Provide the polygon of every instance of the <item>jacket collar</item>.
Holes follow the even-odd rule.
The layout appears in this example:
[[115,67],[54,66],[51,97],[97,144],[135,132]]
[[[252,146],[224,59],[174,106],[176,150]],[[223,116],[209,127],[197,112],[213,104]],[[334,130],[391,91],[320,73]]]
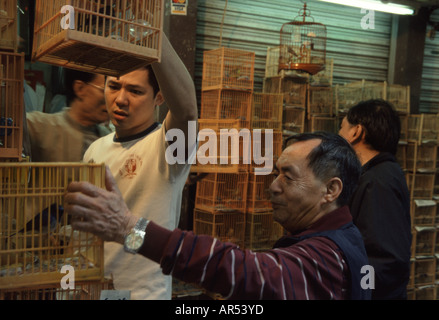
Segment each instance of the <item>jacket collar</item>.
[[388,152],[381,152],[370,160],[365,164],[363,165],[362,170],[363,173],[370,169],[371,168],[383,162],[389,161],[394,162],[396,162],[396,159],[394,155]]
[[332,230],[336,230],[340,228],[348,223],[352,222],[352,217],[348,206],[343,206],[325,215],[314,223],[311,227],[305,230],[300,231],[294,234],[290,234],[281,238],[275,243],[274,248],[290,246],[300,240],[300,238],[311,234],[320,233],[326,231]]

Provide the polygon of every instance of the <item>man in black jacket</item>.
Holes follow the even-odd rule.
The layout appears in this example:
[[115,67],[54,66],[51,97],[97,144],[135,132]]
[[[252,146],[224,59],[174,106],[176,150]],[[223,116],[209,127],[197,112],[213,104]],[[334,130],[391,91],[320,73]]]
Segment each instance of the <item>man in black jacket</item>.
[[339,133],[353,146],[362,165],[362,175],[358,186],[350,201],[350,207],[353,219],[363,236],[369,260],[375,271],[375,289],[372,294],[372,299],[407,299],[406,288],[409,281],[411,236],[410,199],[407,184],[403,173],[395,157],[400,136],[400,119],[391,105],[384,100],[368,100],[360,103],[350,109],[347,115],[343,120]]

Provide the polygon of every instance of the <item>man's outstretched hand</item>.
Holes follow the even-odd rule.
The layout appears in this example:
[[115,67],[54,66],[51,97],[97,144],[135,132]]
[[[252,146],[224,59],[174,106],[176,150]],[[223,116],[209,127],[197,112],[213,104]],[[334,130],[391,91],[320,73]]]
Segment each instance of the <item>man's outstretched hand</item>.
[[139,218],[132,215],[127,206],[117,186],[117,184],[108,167],[106,167],[105,178],[106,190],[102,189],[87,182],[74,182],[70,183],[67,189],[64,200],[65,211],[72,216],[71,224],[74,229],[93,233],[106,241],[114,241],[123,244],[125,236],[134,226]]

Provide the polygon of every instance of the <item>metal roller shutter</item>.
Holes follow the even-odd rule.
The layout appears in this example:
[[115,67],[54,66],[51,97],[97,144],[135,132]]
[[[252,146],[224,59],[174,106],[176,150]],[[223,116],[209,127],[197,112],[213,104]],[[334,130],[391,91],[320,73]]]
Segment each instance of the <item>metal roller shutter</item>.
[[[436,32],[435,38],[431,39],[427,36],[425,43],[422,78],[420,104],[420,113],[439,113],[439,33]],[[434,22],[439,22],[439,10],[435,10],[429,19]]]
[[[361,22],[366,13],[361,13],[361,9],[348,7],[315,1],[305,1],[315,21],[327,25],[327,58],[334,58],[334,84],[364,79],[372,81],[386,81],[388,77],[390,45],[392,26],[392,15],[378,12],[374,14],[374,29],[362,29]],[[228,0],[222,31],[222,46],[252,51],[256,53],[255,70],[255,92],[262,91],[262,82],[265,75],[267,48],[279,45],[279,34],[282,24],[294,20],[303,6],[301,1],[238,0]],[[197,21],[196,65],[195,74],[197,88],[200,88],[202,68],[203,51],[220,47],[221,27],[226,1],[222,0],[198,0],[197,10],[198,14]]]

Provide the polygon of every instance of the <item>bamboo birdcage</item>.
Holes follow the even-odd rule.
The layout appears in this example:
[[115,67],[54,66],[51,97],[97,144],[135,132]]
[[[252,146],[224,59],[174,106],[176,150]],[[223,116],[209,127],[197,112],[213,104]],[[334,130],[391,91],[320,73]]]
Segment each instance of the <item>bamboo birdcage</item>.
[[87,233],[73,230],[70,224],[70,218],[64,210],[63,198],[68,184],[72,181],[87,181],[99,187],[104,187],[105,168],[103,164],[65,163],[0,163],[0,207],[1,211],[0,228],[0,289],[6,289],[58,284],[64,275],[60,271],[62,266],[69,265],[75,269],[75,281],[103,280],[103,242],[97,237]]
[[32,59],[38,61],[64,67],[113,76],[119,76],[156,61],[160,62],[163,24],[164,0],[71,0],[67,1],[59,0],[49,1],[37,0],[36,5],[34,37]]
[[417,257],[434,256],[435,252],[436,234],[436,228],[433,226],[413,226],[412,249],[412,257]]
[[279,59],[280,45],[275,47],[268,47],[267,51],[265,73],[265,78],[277,77],[294,79],[300,81],[304,81],[308,82],[311,86],[332,86],[333,82],[333,73],[334,59],[330,58],[329,60],[327,57],[325,64],[325,69],[318,73],[313,75],[299,71],[295,70],[279,70]]
[[292,105],[306,108],[307,94],[306,96],[307,88],[307,83],[300,83],[296,82],[293,78],[285,77],[272,77],[264,79],[263,90],[264,93],[283,94],[283,100],[286,105]]
[[273,210],[263,212],[247,212],[246,215],[245,242],[245,248],[255,251],[260,251],[272,249],[275,242],[283,235],[284,229],[280,224],[273,220]]
[[194,211],[194,233],[198,235],[208,235],[214,237],[223,242],[230,242],[238,245],[244,248],[245,230],[245,213],[240,211],[231,211],[227,212],[221,211],[204,211],[196,208]]
[[0,0],[0,51],[9,51],[16,52],[18,44],[17,29],[17,0]]
[[13,288],[0,290],[0,300],[27,300],[25,301],[42,300],[75,301],[84,300],[100,300],[101,294],[103,290],[113,290],[113,284],[111,279],[103,279],[105,280],[81,281],[75,282],[74,288],[69,288],[63,289],[59,283],[50,285],[27,286],[22,288]]
[[408,140],[414,140],[420,143],[430,141],[439,141],[439,119],[437,114],[423,114],[410,114],[408,118]]
[[217,172],[226,173],[232,173],[247,172],[251,159],[251,137],[249,127],[250,121],[238,120],[226,120],[204,119],[199,119],[199,134],[198,132],[199,146],[197,152],[197,161],[191,167],[191,172],[208,173],[213,173]]
[[316,87],[308,86],[307,95],[308,101],[307,105],[308,117],[309,120],[313,116],[333,116],[333,103],[334,99],[333,94],[333,89],[330,87]]
[[247,206],[246,208],[247,212],[264,212],[272,210],[270,199],[270,186],[274,180],[274,176],[272,174],[268,175],[256,175],[253,173],[249,173],[248,187],[247,194]]
[[254,74],[255,54],[256,53],[232,48],[220,47],[220,48],[207,51],[204,52],[203,59],[202,90],[216,90],[221,89],[253,91],[254,81]]
[[435,175],[426,173],[411,173],[407,172],[406,175],[406,179],[410,194],[411,199],[430,199],[433,197],[434,185],[434,181]]
[[305,115],[306,111],[304,107],[298,107],[289,105],[285,105],[283,112],[283,130],[293,133],[303,133],[305,129]]
[[439,286],[431,284],[432,285],[425,285],[419,286],[414,290],[415,296],[415,300],[436,300],[436,291]]
[[334,133],[336,133],[336,117],[313,116],[312,116],[311,115],[311,119],[308,122],[308,131],[312,132],[319,131],[324,131]]
[[417,172],[422,173],[431,173],[436,172],[437,149],[437,145],[434,143],[430,143],[420,144],[415,141],[409,141],[407,145],[408,145],[406,162],[408,170],[415,173]]
[[417,226],[435,226],[435,222],[436,212],[437,205],[435,201],[431,200],[424,200],[416,199],[411,202],[411,211],[412,225]]
[[23,95],[24,77],[24,54],[4,52],[0,52],[0,159],[10,159],[19,160],[22,156],[23,125],[24,111]]
[[[303,9],[299,11],[299,14],[294,21],[283,24],[280,33],[280,37],[279,70],[299,70],[313,75],[321,71],[325,68],[326,56],[326,26],[320,23],[316,23],[310,15],[305,2]],[[305,21],[310,17],[313,21]],[[303,18],[300,20],[297,18]]]
[[281,131],[282,129],[283,96],[282,94],[266,93],[254,93],[253,96],[251,111],[251,129],[271,129]]
[[277,160],[280,156],[282,152],[283,139],[282,138],[282,131],[278,130],[267,130],[255,129],[251,131],[252,137],[253,159],[250,168],[250,172],[256,172],[261,175],[271,174],[273,167]]
[[197,187],[195,203],[195,208],[209,212],[229,212],[234,211],[245,212],[246,206],[248,186],[248,172],[236,173],[218,173],[216,172],[207,174],[203,179],[197,182]]
[[201,91],[201,102],[200,119],[219,119],[217,120],[232,119],[249,120],[250,116],[252,100],[252,93],[248,91],[230,90],[221,90],[217,90]]
[[430,258],[417,259],[415,260],[414,275],[414,283],[416,287],[428,285],[433,285],[435,281],[436,269],[436,261],[434,257],[428,257]]

